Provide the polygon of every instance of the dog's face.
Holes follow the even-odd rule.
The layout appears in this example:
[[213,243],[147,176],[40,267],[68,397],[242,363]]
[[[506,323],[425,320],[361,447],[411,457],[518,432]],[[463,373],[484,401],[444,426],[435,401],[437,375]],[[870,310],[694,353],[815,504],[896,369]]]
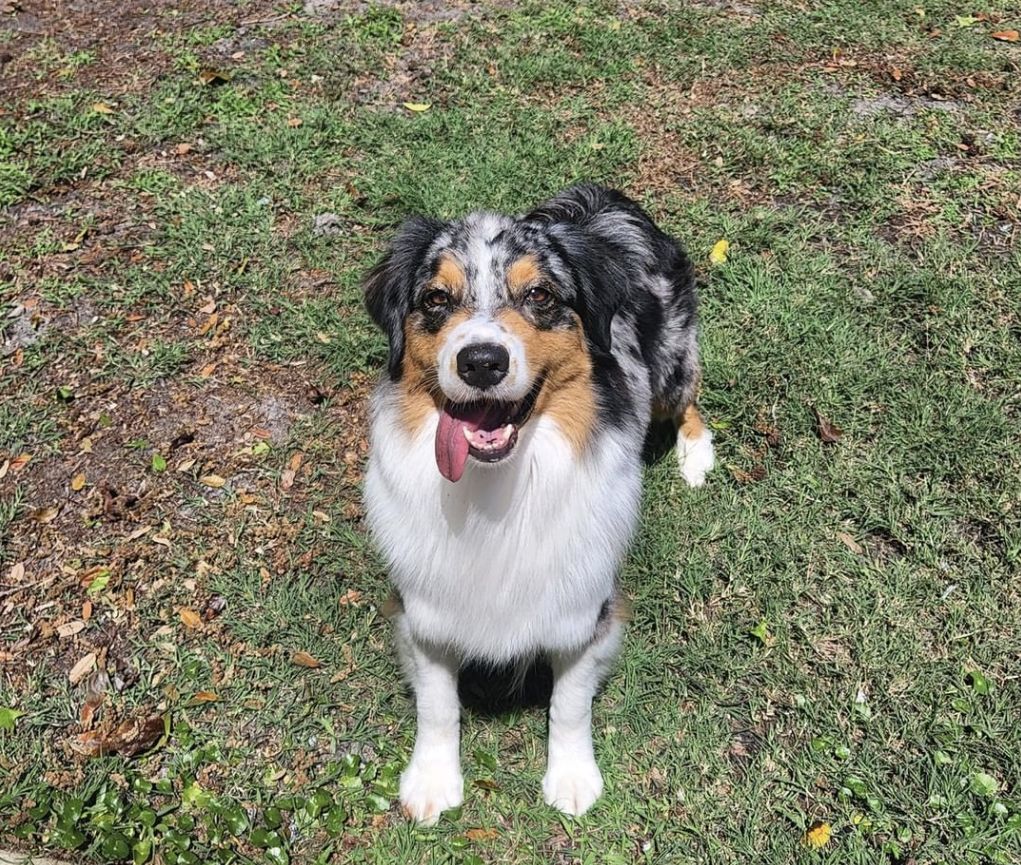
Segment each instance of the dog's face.
[[576,226],[540,223],[492,214],[475,214],[450,225],[416,217],[403,225],[382,262],[370,273],[365,290],[368,310],[390,339],[389,376],[402,392],[404,421],[412,434],[438,411],[435,447],[438,468],[451,482],[461,479],[468,458],[490,465],[502,463],[514,453],[521,428],[535,417],[548,413],[574,447],[584,447],[598,414],[592,387],[593,361],[609,353],[610,327],[619,292],[604,283],[613,266]]

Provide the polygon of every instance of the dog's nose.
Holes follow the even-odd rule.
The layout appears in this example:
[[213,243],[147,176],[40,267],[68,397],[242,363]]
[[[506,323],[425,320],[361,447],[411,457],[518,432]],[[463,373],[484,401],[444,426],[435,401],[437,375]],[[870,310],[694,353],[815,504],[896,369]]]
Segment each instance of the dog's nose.
[[471,386],[483,389],[494,386],[504,379],[509,369],[509,353],[503,346],[490,343],[480,343],[467,346],[458,352],[456,360],[458,374],[462,380]]

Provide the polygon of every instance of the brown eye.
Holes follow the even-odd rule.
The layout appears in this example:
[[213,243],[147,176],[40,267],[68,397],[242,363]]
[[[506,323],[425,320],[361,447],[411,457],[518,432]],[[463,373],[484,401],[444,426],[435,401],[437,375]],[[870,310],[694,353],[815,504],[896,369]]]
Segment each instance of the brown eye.
[[530,290],[526,296],[526,300],[530,303],[539,306],[545,306],[551,301],[553,296],[549,289],[543,286],[536,286]]
[[425,298],[425,303],[427,307],[436,308],[450,305],[450,297],[447,292],[440,290],[433,290],[428,293]]

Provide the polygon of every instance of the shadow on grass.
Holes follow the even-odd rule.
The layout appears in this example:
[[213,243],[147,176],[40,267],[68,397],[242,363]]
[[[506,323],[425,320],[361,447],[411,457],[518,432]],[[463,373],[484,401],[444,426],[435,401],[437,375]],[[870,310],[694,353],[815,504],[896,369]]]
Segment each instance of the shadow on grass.
[[462,669],[459,679],[459,695],[463,706],[475,715],[490,718],[498,717],[520,710],[548,707],[553,683],[552,669],[546,659],[537,659],[528,666],[509,664],[494,668],[490,665],[473,663]]

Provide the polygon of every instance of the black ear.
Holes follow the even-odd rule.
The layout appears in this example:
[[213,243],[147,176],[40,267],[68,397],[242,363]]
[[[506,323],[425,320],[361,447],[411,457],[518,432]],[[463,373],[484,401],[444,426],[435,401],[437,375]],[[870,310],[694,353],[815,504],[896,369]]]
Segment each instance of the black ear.
[[405,221],[390,244],[383,258],[369,273],[364,283],[365,303],[371,317],[387,336],[389,343],[388,373],[394,381],[400,379],[404,350],[404,323],[409,313],[416,282],[430,246],[445,226],[441,221],[416,216]]
[[627,274],[620,258],[613,255],[613,249],[590,238],[575,240],[570,251],[572,260],[579,283],[576,308],[591,346],[598,352],[609,354],[611,347],[611,331],[613,318],[625,302],[627,289]]

